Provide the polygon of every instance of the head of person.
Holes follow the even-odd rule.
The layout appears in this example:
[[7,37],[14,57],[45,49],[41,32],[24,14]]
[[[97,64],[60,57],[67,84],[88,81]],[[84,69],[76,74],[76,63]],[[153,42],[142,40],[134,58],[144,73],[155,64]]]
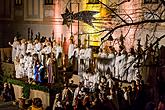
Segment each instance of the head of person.
[[17,41],[18,40],[16,36],[14,37],[14,41]]
[[34,42],[37,43],[39,42],[37,38]]

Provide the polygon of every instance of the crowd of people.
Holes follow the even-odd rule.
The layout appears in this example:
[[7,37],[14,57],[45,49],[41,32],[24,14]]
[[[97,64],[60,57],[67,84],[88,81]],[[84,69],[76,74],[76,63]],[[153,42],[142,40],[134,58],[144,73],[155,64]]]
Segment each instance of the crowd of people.
[[[28,80],[33,79],[38,82],[43,82],[44,77],[48,77],[48,83],[54,83],[54,80],[57,74],[58,67],[59,68],[66,69],[66,67],[72,65],[73,71],[76,71],[80,77],[80,80],[82,80],[85,82],[84,84],[91,82],[97,82],[97,78],[101,75],[100,74],[104,75],[108,80],[110,76],[111,77],[114,77],[118,79],[125,80],[126,80],[131,83],[131,80],[136,80],[137,76],[137,71],[134,67],[137,62],[134,61],[136,57],[136,55],[134,50],[132,47],[128,53],[126,52],[124,47],[120,46],[120,50],[118,52],[112,47],[106,47],[100,48],[99,52],[96,57],[93,56],[93,52],[92,48],[88,46],[88,47],[84,44],[79,47],[75,44],[74,43],[73,39],[70,39],[70,42],[68,46],[67,42],[65,37],[63,42],[56,42],[56,40],[51,40],[46,38],[41,40],[42,39],[35,39],[34,41],[23,39],[19,40],[15,37],[14,41],[11,45],[10,41],[9,43],[12,47],[12,61],[14,62],[16,74],[15,77],[18,78],[28,77]],[[95,74],[88,74],[88,73],[89,68],[92,72],[89,73],[97,73]],[[108,75],[107,73],[108,70]]]
[[[66,42],[66,38],[64,41],[62,46],[61,47],[61,42],[51,41],[49,40],[51,39],[46,39],[46,38],[41,41],[41,39],[36,39],[33,41],[24,39],[18,40],[15,36],[14,41],[11,45],[10,41],[9,43],[12,47],[12,62],[14,62],[16,74],[15,77],[18,78],[28,77],[29,80],[32,79],[37,82],[43,82],[45,77],[48,77],[48,83],[54,83],[55,76],[57,73],[57,68],[61,68],[68,63],[68,60],[70,60],[72,56],[75,47],[73,44],[73,40],[70,40],[69,49],[67,50],[64,48],[62,47],[64,46],[65,47],[68,48]],[[64,57],[66,61],[64,61]]]
[[148,93],[146,88],[144,85],[143,81],[138,80],[136,81],[132,81],[130,84],[124,85],[121,83],[116,82],[111,89],[109,86],[105,83],[107,82],[102,82],[98,85],[95,85],[95,89],[91,90],[90,88],[86,88],[83,83],[85,82],[80,82],[77,88],[73,90],[71,87],[66,84],[65,83],[63,91],[57,94],[56,95],[56,99],[55,97],[53,108],[52,110],[164,110],[165,106],[165,97],[161,97],[159,101],[155,103],[153,96],[149,93]]
[[[69,39],[71,40],[68,46],[65,37],[63,42],[56,42],[56,40],[51,40],[46,38],[41,40],[42,39],[36,39],[33,41],[23,39],[19,41],[19,40],[15,38],[13,44],[9,43],[12,47],[12,61],[14,62],[16,74],[16,78],[28,77],[29,80],[33,80],[40,83],[44,82],[45,77],[47,77],[47,83],[55,83],[56,77],[59,73],[58,70],[61,69],[67,71],[66,67],[72,65],[72,69],[77,72],[80,79],[80,83],[76,89],[71,88],[65,81],[64,89],[61,93],[57,94],[53,106],[53,110],[103,110],[101,109],[110,110],[144,110],[146,106],[147,102],[153,101],[150,95],[146,95],[145,92],[143,80],[139,74],[139,70],[138,63],[143,61],[137,59],[140,50],[135,51],[132,47],[128,52],[123,45],[119,46],[119,51],[115,51],[114,47],[105,46],[99,49],[97,56],[94,56],[92,48],[89,45],[88,47],[84,44],[79,47],[75,44],[73,39]],[[145,110],[153,110],[157,105],[153,102],[153,107],[150,109]],[[122,81],[126,81],[126,85],[122,85]],[[153,52],[147,52],[151,54]],[[148,57],[145,56],[144,59]]]

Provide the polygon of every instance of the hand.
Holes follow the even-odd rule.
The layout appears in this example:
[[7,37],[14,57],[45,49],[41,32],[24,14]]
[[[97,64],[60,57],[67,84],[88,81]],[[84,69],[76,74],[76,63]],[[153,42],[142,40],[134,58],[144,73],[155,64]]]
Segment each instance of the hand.
[[8,42],[9,45],[12,45],[10,44],[12,43]]

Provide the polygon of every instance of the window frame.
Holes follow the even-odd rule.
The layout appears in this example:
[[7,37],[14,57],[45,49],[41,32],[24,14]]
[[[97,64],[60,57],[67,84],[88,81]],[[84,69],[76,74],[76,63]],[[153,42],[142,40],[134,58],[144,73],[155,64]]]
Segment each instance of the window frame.
[[53,5],[53,0],[44,0],[44,5]]
[[23,3],[22,4],[23,0],[15,0],[15,5],[17,6],[21,6]]
[[144,0],[144,2],[143,0],[144,4],[157,4],[158,2],[158,0]]

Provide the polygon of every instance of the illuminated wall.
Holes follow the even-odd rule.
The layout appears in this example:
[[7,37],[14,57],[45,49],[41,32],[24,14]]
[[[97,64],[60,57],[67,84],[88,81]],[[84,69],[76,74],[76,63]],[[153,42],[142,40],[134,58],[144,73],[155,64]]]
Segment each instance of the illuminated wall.
[[[94,33],[100,30],[102,30],[101,26],[102,27],[103,18],[106,16],[107,12],[107,9],[100,4],[96,4],[88,3],[88,0],[84,0],[82,1],[83,3],[82,10],[94,11],[98,11],[99,13],[93,16],[97,19],[93,21],[93,23],[94,27],[91,26],[84,23],[83,26],[82,30],[83,30],[84,33]],[[99,33],[95,33],[97,34],[90,34],[86,35],[87,37],[85,38],[89,41],[89,45],[94,46],[99,46],[101,42],[101,38],[103,35]],[[102,2],[107,3],[107,0],[102,0]]]

